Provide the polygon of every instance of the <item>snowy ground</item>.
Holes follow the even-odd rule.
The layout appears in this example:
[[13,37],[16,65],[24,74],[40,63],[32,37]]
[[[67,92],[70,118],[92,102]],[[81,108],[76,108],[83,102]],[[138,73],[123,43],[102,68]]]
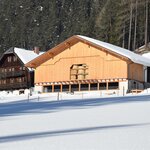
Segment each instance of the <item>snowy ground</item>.
[[150,95],[129,96],[121,97],[116,97],[98,98],[100,97],[99,93],[95,93],[85,94],[79,93],[74,95],[68,94],[35,95],[29,98],[25,95],[14,97],[9,96],[0,98],[0,150],[71,150],[144,150],[150,150],[150,116],[149,118],[150,110]]

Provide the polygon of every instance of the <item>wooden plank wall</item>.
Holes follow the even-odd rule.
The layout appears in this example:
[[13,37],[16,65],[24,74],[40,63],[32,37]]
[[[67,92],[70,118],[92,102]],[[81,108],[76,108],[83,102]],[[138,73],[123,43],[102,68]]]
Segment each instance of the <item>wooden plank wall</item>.
[[[63,81],[70,80],[70,67],[74,64],[86,64],[88,67],[88,74],[87,79],[102,79],[121,78],[128,78],[128,71],[130,71],[131,73],[132,68],[130,65],[130,70],[128,70],[127,60],[124,60],[120,57],[109,53],[104,50],[99,50],[96,48],[86,44],[87,43],[78,42],[78,43],[67,49],[56,56],[52,59],[44,63],[35,70],[35,83],[46,82]],[[137,77],[134,76],[132,77],[138,79],[136,80],[142,79],[141,70],[141,65],[136,65],[135,63],[135,68],[140,70],[138,72],[139,76]]]
[[132,63],[134,62],[128,62],[128,78],[130,79],[139,81],[144,82],[144,70],[143,65]]

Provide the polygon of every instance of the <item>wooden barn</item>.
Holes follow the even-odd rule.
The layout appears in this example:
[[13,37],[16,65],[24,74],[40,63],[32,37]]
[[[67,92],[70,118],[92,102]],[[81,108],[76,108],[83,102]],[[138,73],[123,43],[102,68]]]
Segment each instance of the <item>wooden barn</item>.
[[129,91],[133,89],[143,89],[144,77],[144,66],[150,66],[150,60],[141,56],[130,51],[117,46],[87,37],[78,35],[75,35],[66,40],[55,47],[49,50],[45,53],[31,61],[26,64],[26,66],[31,68],[35,68],[35,90],[42,92],[55,92],[76,91],[99,90],[124,90],[125,92]]
[[34,51],[17,48],[10,48],[10,49],[3,53],[2,57],[0,59],[0,91],[5,90],[10,91],[22,89],[27,89],[34,86],[34,71],[24,65],[25,64],[38,56],[39,56],[39,52],[37,48]]

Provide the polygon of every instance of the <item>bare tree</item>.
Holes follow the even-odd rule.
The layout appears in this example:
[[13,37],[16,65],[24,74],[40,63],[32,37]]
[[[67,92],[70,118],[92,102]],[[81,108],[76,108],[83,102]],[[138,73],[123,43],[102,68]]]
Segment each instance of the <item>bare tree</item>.
[[135,18],[134,31],[134,37],[133,50],[135,50],[136,46],[136,42],[137,28],[137,20],[138,6],[138,0],[135,0]]
[[145,24],[145,49],[147,49],[148,41],[148,34],[147,36],[148,32],[148,0],[145,0],[145,7],[146,11]]
[[133,0],[130,0],[130,19],[129,32],[128,45],[128,49],[130,49],[131,45],[131,35],[132,29],[132,25],[133,11]]

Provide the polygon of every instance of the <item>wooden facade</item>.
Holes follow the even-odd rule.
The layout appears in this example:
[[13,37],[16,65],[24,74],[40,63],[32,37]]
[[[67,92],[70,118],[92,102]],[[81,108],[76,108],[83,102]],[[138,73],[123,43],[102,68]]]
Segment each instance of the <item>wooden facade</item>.
[[29,69],[28,68],[24,66],[24,64],[20,59],[14,52],[13,48],[11,48],[3,54],[0,60],[0,90],[11,90],[24,89],[32,87],[34,84],[34,72],[29,71]]
[[65,41],[59,45],[50,50],[36,59],[35,59],[27,64],[25,64],[29,67],[36,68],[35,73],[35,85],[40,86],[47,87],[47,90],[52,92],[59,91],[72,91],[73,88],[78,91],[83,90],[96,90],[103,89],[115,88],[119,88],[119,82],[123,82],[129,80],[134,80],[140,82],[144,82],[143,65],[137,64],[132,61],[126,57],[113,53],[107,49],[103,47],[98,46],[86,41],[79,39],[75,37],[71,37],[69,40]]

